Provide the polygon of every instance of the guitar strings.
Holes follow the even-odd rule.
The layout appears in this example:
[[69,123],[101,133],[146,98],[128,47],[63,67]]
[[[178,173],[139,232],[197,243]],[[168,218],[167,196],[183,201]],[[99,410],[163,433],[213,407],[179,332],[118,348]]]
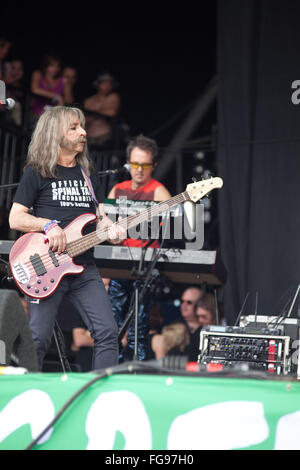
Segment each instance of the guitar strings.
[[[183,196],[186,198],[185,192],[178,195],[168,201],[161,202],[157,206],[153,206],[143,211],[136,215],[133,215],[114,223],[113,225],[118,226],[122,226],[127,229],[129,224],[133,221],[137,219],[142,219],[136,225],[148,219],[151,214],[151,218],[160,213],[161,207],[167,204],[171,207],[178,204],[183,201]],[[99,239],[103,237],[107,239],[108,229],[109,231],[110,226],[103,229],[96,231],[91,234],[86,235],[80,239],[76,240],[66,245],[72,248],[71,249],[86,245],[96,234]],[[170,205],[170,201],[173,203]],[[152,212],[158,212],[156,214]]]
[[[46,268],[52,266],[56,267],[53,263],[53,261],[51,257],[49,255],[45,255],[44,254],[43,259],[45,259],[45,256],[48,256],[48,260],[47,258],[43,263],[43,266]],[[29,272],[35,274],[33,273],[37,274],[31,261],[30,261],[23,264],[27,265]],[[62,254],[62,258],[59,259],[60,266],[63,262],[64,265],[67,260],[68,257],[70,260],[70,256],[66,254]]]
[[[166,201],[164,201],[141,212],[139,214],[133,215],[114,223],[115,226],[122,226],[127,229],[129,224],[133,221],[141,219],[136,225],[150,218],[149,216],[153,217],[156,215],[160,214],[161,208],[162,207],[167,204],[169,208],[180,203],[185,200],[187,200],[187,191],[186,191]],[[75,254],[74,257],[82,253],[80,249],[85,248],[83,252],[90,248],[94,247],[95,235],[98,240],[102,242],[108,239],[108,232],[111,226],[107,226],[97,231],[97,230],[78,239],[71,242],[67,243],[67,254],[55,255],[64,257],[59,259],[60,263],[65,264],[67,260],[70,256],[68,252],[68,248],[80,250],[80,252]],[[53,261],[48,252],[39,257],[43,261],[43,265],[46,267],[52,266]],[[24,263],[28,268],[30,273],[34,273],[35,271],[31,261]],[[92,245],[89,244],[93,241]]]
[[[161,207],[167,204],[171,207],[180,203],[186,196],[186,192],[178,195],[168,201],[164,201],[143,211],[139,214],[130,216],[126,218],[114,223],[115,226],[123,226],[127,229],[127,225],[138,218],[142,219],[139,223],[145,220],[149,219],[149,216],[153,217],[157,214],[153,213],[154,212],[160,213]],[[108,231],[110,227],[109,226],[102,229],[91,233],[86,235],[81,238],[68,243],[67,246],[67,250],[71,248],[70,250],[78,248],[84,248],[88,249],[94,246],[95,235],[97,237],[97,241],[105,241],[108,237]],[[47,252],[41,256],[41,259],[44,259],[49,256]],[[77,253],[73,256],[75,256],[82,253]],[[89,242],[93,242],[92,246]],[[172,202],[172,204],[169,203]]]
[[[102,229],[98,230],[66,244],[67,252],[55,256],[60,256],[59,263],[60,261],[60,266],[66,264],[69,259],[80,254],[98,244],[108,239],[108,232],[111,226],[107,226]],[[128,230],[128,227],[132,221],[141,220],[134,225],[137,225],[144,221],[152,218],[156,215],[160,215],[162,206],[168,205],[169,209],[175,205],[176,205],[190,199],[189,197],[188,191],[184,191],[184,192],[172,198],[167,201],[163,201],[158,204],[147,209],[135,215],[130,216],[114,223],[113,225],[122,227]],[[53,260],[48,252],[40,256],[44,266],[46,268],[54,264]],[[31,261],[24,263],[28,268],[30,274],[37,274]],[[80,250],[72,256],[68,253],[68,249],[71,249]],[[94,244],[96,235],[98,243]]]

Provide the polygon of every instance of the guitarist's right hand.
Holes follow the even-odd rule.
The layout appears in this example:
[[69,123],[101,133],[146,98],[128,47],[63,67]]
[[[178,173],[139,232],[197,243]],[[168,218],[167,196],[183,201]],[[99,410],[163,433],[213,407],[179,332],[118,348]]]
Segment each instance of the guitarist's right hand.
[[64,230],[59,227],[60,226],[56,226],[49,230],[47,234],[48,235],[46,235],[49,242],[49,249],[60,254],[64,251],[65,251],[67,242],[66,237]]

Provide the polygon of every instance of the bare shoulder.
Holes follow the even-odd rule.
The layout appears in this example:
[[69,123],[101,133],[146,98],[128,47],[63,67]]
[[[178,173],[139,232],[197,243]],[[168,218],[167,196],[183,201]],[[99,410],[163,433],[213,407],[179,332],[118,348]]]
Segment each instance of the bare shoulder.
[[38,70],[34,70],[32,73],[31,78],[32,82],[38,82],[41,78],[42,75],[40,71]]
[[156,349],[160,349],[164,347],[163,336],[162,334],[154,334],[151,341],[152,348],[155,353],[158,350]]
[[111,93],[106,97],[107,101],[112,102],[116,102],[120,101],[120,95],[116,92],[112,92],[114,93]]
[[41,75],[42,75],[40,70],[35,70],[32,72],[32,76],[33,78],[37,77],[41,77]]
[[84,100],[83,105],[86,108],[90,106],[92,106],[97,102],[96,97],[96,95],[93,95],[89,97]]
[[115,197],[115,185],[110,191],[107,197],[109,199],[114,199]]
[[157,201],[165,201],[171,198],[171,194],[170,193],[164,185],[160,185],[155,189],[154,196],[154,200]]
[[159,359],[166,356],[166,350],[163,335],[161,334],[156,334],[152,337],[151,346],[153,352],[154,352],[156,360],[157,359]]

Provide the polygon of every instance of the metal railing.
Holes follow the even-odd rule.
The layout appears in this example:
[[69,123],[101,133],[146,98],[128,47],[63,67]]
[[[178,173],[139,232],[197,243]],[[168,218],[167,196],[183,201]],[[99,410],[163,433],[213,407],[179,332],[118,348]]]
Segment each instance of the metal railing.
[[6,188],[2,187],[10,185],[19,181],[22,171],[26,156],[27,144],[29,140],[29,136],[15,129],[3,126],[0,129],[0,182],[1,186],[0,193],[0,207],[4,207],[9,208],[11,204],[13,193],[15,189],[14,187]]

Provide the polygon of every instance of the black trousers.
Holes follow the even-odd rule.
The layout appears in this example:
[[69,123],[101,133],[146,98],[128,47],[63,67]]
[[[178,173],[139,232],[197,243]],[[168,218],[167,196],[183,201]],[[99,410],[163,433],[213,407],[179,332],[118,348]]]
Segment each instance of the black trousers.
[[87,265],[85,270],[82,274],[65,276],[58,287],[54,294],[48,298],[43,300],[30,299],[29,304],[30,318],[29,323],[38,358],[40,370],[42,368],[43,360],[50,347],[55,322],[59,306],[64,296],[67,294],[71,302],[75,304],[89,330],[94,341],[93,370],[97,370],[118,364],[118,330],[114,318],[110,302],[101,277],[95,265]]

